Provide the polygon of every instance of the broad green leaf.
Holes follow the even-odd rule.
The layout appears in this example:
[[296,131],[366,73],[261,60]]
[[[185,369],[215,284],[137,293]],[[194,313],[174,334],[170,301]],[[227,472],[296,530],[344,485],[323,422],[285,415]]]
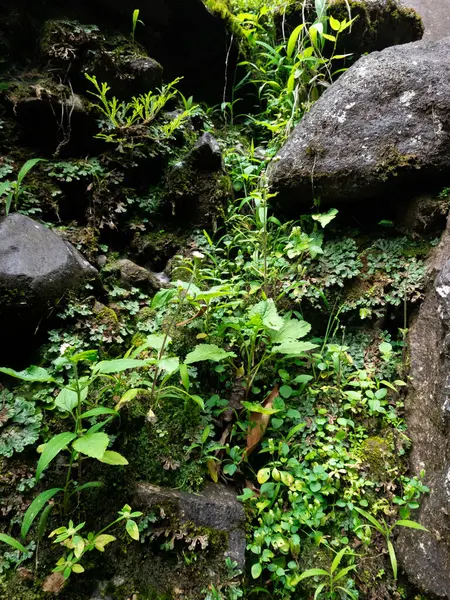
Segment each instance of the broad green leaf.
[[83,573],[85,570],[83,566],[81,564],[77,563],[75,564],[73,564],[71,568],[74,573]]
[[262,565],[259,563],[255,563],[252,565],[251,572],[252,578],[255,579],[259,578],[262,572]]
[[208,360],[212,361],[217,362],[221,361],[229,357],[234,357],[236,356],[234,352],[228,352],[214,344],[198,344],[194,349],[194,350],[187,355],[184,362],[187,365]]
[[294,355],[299,355],[318,347],[317,345],[310,342],[289,342],[273,347],[271,350],[272,353],[276,353]]
[[85,350],[71,357],[70,356],[70,361],[76,363],[84,361],[94,362],[97,360],[98,356],[98,351],[96,350]]
[[10,536],[6,534],[0,533],[0,542],[2,542],[22,552],[27,553],[27,551],[25,547],[19,542]]
[[28,532],[36,517],[48,501],[59,492],[63,492],[63,488],[53,488],[43,492],[35,498],[28,508],[24,516],[21,528],[21,536],[23,540]]
[[54,381],[53,377],[49,373],[48,371],[40,367],[35,366],[31,366],[26,369],[21,371],[16,371],[13,369],[3,367],[0,367],[0,372],[25,381],[30,382],[50,382]]
[[174,289],[163,289],[156,293],[152,300],[151,307],[153,309],[158,309],[167,306],[173,298],[177,295],[177,291]]
[[166,372],[166,373],[171,374],[175,373],[179,368],[180,362],[178,357],[165,357],[156,362],[159,369]]
[[[334,35],[326,34],[328,33],[323,33],[322,36],[326,39],[333,42],[336,42],[336,37]],[[324,228],[324,225],[323,226]]]
[[118,417],[118,413],[116,410],[109,408],[100,406],[92,409],[82,414],[81,413],[81,418],[88,418],[96,416],[107,415],[105,414],[112,415],[117,415]]
[[144,388],[133,388],[126,391],[123,395],[119,402],[116,404],[115,409],[117,411],[125,404],[133,400],[140,394],[144,394],[148,393],[148,390]]
[[76,438],[76,434],[72,432],[63,432],[50,439],[45,445],[37,465],[36,478],[38,481],[43,471],[50,463],[70,442]]
[[[338,209],[330,209],[327,213],[323,214],[318,214],[312,215],[312,219],[318,222],[319,222],[323,229],[327,225],[335,218],[338,213]],[[327,39],[330,37],[329,35]]]
[[140,353],[149,348],[153,349],[159,352],[163,347],[164,343],[167,347],[171,342],[171,337],[163,334],[154,334],[147,336],[146,341],[141,345],[131,354],[132,358],[136,358]]
[[258,317],[260,318],[263,325],[269,329],[278,330],[282,328],[284,324],[284,320],[279,315],[273,299],[268,299],[260,302],[253,306],[249,311],[249,317],[252,322]]
[[101,361],[93,367],[93,373],[100,374],[110,374],[122,372],[129,369],[133,369],[148,366],[149,361],[127,358],[122,359],[117,359],[109,361]]
[[387,543],[387,545],[392,567],[394,579],[395,581],[397,578],[398,568],[396,555],[395,552],[392,542],[388,538]]
[[128,519],[126,523],[126,530],[130,537],[135,540],[139,540],[139,530],[137,525],[135,521]]
[[289,38],[287,48],[287,56],[290,58],[292,55],[297,43],[300,34],[305,25],[303,22],[302,24],[298,25],[292,32]]
[[271,331],[270,334],[271,341],[275,344],[283,344],[289,342],[294,342],[308,334],[311,329],[311,325],[305,321],[301,321],[296,319],[290,319],[285,321],[281,329]]
[[[78,395],[76,391],[70,387],[65,387],[59,393],[55,400],[55,405],[61,410],[69,412],[72,412],[78,403]],[[89,389],[88,385],[82,385],[87,382],[87,378],[80,378],[85,381],[80,381],[80,396],[81,402],[85,401],[88,395]]]
[[99,458],[100,462],[111,465],[116,466],[124,466],[129,464],[126,458],[117,452],[111,451],[106,450],[101,458]]
[[102,432],[96,432],[94,433],[87,433],[73,442],[72,447],[78,452],[92,458],[101,459],[105,452],[109,442],[109,436]]
[[429,532],[429,530],[420,524],[414,521],[408,520],[399,520],[394,523],[394,526],[401,526],[405,527],[419,530],[427,532]]

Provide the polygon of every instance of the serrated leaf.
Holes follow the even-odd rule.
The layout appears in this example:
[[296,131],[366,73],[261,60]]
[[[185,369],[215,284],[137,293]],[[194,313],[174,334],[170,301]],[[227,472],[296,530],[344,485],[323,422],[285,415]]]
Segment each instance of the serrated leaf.
[[113,451],[106,450],[103,454],[98,460],[103,463],[115,466],[124,466],[129,464],[127,459],[117,452]]
[[305,321],[301,321],[296,319],[290,319],[284,322],[282,328],[277,331],[275,330],[270,332],[271,341],[275,344],[282,344],[291,342],[295,342],[309,333],[311,329],[311,325]]
[[54,381],[53,377],[49,373],[48,371],[40,367],[31,366],[26,369],[21,371],[16,371],[13,369],[2,367],[0,367],[0,372],[25,381],[30,382],[50,382]]
[[102,459],[109,442],[109,436],[102,432],[97,432],[93,433],[87,433],[81,437],[78,438],[73,442],[72,447],[78,452],[92,458]]
[[199,362],[210,360],[210,361],[219,362],[229,357],[234,357],[236,356],[234,352],[228,352],[214,344],[198,344],[194,349],[194,350],[187,355],[184,362],[187,365]]
[[272,299],[264,300],[253,306],[249,311],[249,317],[252,322],[257,318],[259,318],[262,324],[267,328],[275,330],[279,330],[283,327],[284,321],[279,315],[275,303]]
[[[77,392],[69,387],[64,387],[59,393],[55,400],[55,404],[59,409],[64,411],[71,412],[77,406],[78,402],[78,396]],[[85,384],[80,391],[80,397],[82,402],[86,400],[89,391],[89,387]]]
[[313,349],[319,346],[310,342],[287,342],[273,347],[271,350],[272,353],[277,353],[289,355],[300,355]]
[[70,442],[76,438],[76,434],[71,432],[63,432],[51,438],[49,442],[46,443],[37,465],[36,478],[38,481],[43,471],[50,463]]

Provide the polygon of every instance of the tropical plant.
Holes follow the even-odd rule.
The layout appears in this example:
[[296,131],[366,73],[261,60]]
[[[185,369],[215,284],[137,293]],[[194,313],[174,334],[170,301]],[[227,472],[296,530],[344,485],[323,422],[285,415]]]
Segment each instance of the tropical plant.
[[20,197],[24,190],[23,180],[32,168],[43,159],[39,158],[35,158],[29,160],[24,163],[19,172],[16,181],[7,181],[0,183],[0,198],[4,197],[5,211],[6,217],[9,213],[12,206],[17,210]]
[[134,42],[135,38],[135,34],[136,28],[138,23],[142,25],[144,25],[143,21],[139,20],[139,16],[140,10],[136,8],[133,12],[132,17],[132,26],[131,37]]
[[398,527],[404,527],[428,532],[430,531],[420,524],[414,521],[406,519],[397,520],[393,524],[389,526],[384,519],[378,520],[371,514],[359,507],[354,506],[355,510],[371,523],[367,526],[379,532],[385,539],[395,581],[397,579],[398,569],[398,564],[394,546],[392,542],[392,534],[394,529]]

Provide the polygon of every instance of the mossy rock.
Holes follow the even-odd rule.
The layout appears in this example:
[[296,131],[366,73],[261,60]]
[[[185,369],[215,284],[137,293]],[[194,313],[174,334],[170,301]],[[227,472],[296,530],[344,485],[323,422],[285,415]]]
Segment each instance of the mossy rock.
[[360,448],[359,455],[363,463],[368,469],[371,477],[375,478],[381,482],[388,476],[389,471],[395,467],[396,463],[396,458],[393,450],[392,441],[378,436],[370,437],[363,441]]

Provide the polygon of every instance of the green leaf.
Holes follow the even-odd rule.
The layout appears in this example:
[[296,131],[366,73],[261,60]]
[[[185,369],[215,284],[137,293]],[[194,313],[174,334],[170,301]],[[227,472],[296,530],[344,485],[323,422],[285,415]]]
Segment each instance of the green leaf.
[[126,458],[117,452],[111,451],[106,450],[101,458],[99,458],[100,462],[111,465],[116,466],[124,466],[129,464]]
[[344,546],[335,557],[331,565],[330,572],[332,575],[338,567],[343,557],[347,552],[348,549]]
[[297,43],[300,34],[305,25],[306,24],[302,23],[293,30],[289,38],[287,48],[287,56],[290,58],[292,55]]
[[385,536],[387,532],[386,531],[382,524],[377,521],[373,516],[366,511],[360,508],[355,506],[354,509],[363,516],[381,533]]
[[414,521],[408,520],[399,520],[394,523],[394,526],[401,526],[405,527],[419,530],[427,532],[429,532],[429,530],[420,524]]
[[241,404],[248,410],[253,413],[257,413],[267,415],[271,415],[281,411],[280,410],[280,409],[269,408],[265,408],[265,407],[257,403],[248,402],[246,401],[242,401]]
[[335,578],[334,577],[334,582],[336,582],[343,578],[344,577],[351,571],[355,569],[356,569],[357,565],[352,565],[347,567],[346,567],[339,571]]
[[126,391],[123,395],[119,402],[116,404],[115,409],[117,411],[125,404],[131,401],[135,398],[140,394],[147,394],[148,390],[144,388],[133,388]]
[[198,344],[194,349],[194,350],[187,355],[184,362],[187,365],[208,360],[212,361],[217,362],[221,361],[229,357],[234,357],[236,356],[234,352],[228,352],[214,344]]
[[19,542],[10,536],[6,534],[0,533],[0,542],[2,542],[22,552],[27,553],[27,549]]
[[54,380],[47,370],[40,367],[35,366],[31,366],[26,369],[18,372],[13,369],[3,367],[0,367],[0,372],[25,381],[30,382],[53,382]]
[[318,347],[317,345],[310,342],[287,342],[273,347],[271,350],[272,353],[276,353],[294,355],[299,355]]
[[[59,393],[55,400],[55,405],[60,409],[71,413],[78,403],[78,396],[77,392],[73,389],[69,387],[64,387]],[[81,386],[83,382],[80,382],[80,398],[82,402],[86,400],[89,390],[88,385]],[[81,378],[86,381],[87,378]]]
[[387,543],[387,545],[391,563],[392,568],[393,572],[394,580],[398,579],[397,578],[398,569],[397,560],[394,548],[392,542],[388,538]]
[[37,465],[36,478],[38,481],[43,471],[50,463],[70,442],[76,438],[76,434],[71,432],[63,432],[51,438],[49,442],[46,443]]
[[163,289],[156,293],[152,300],[151,308],[155,310],[167,306],[170,302],[177,294],[177,290],[173,289]]
[[126,530],[130,537],[135,540],[139,540],[139,530],[137,525],[135,521],[128,519],[126,522]]
[[53,488],[43,492],[35,498],[28,508],[24,516],[21,528],[21,536],[24,540],[36,517],[47,502],[59,492],[63,492],[63,488]]
[[[323,229],[324,228],[335,218],[338,213],[338,209],[330,209],[327,213],[323,214],[318,214],[312,215],[312,219],[320,223]],[[323,35],[328,39],[333,36],[331,36]]]
[[109,442],[109,436],[102,432],[96,432],[94,433],[87,433],[73,442],[72,447],[78,452],[92,458],[101,459],[105,452]]
[[317,568],[314,568],[306,570],[296,577],[296,583],[298,583],[303,580],[309,578],[317,576],[324,576],[329,577],[329,573],[326,571],[322,569]]
[[113,415],[118,416],[119,414],[116,410],[109,408],[100,406],[92,409],[80,415],[80,418],[88,418],[96,416],[104,415],[108,414],[109,415]]
[[166,372],[168,374],[172,374],[176,372],[179,368],[180,362],[178,357],[165,357],[156,362],[159,369]]
[[341,25],[340,21],[336,19],[331,15],[329,17],[329,21],[331,28],[335,31],[339,32],[340,30]]
[[319,584],[315,591],[314,598],[314,600],[318,600],[319,597],[326,584],[324,583],[320,583],[322,584]]
[[273,299],[267,299],[269,300],[264,300],[253,306],[249,311],[249,317],[252,323],[258,318],[259,318],[262,324],[267,328],[275,330],[280,330],[284,324],[284,320],[279,315]]
[[78,493],[86,489],[103,487],[103,483],[99,481],[92,481],[90,482],[86,482],[86,483],[79,486],[75,489],[74,493]]
[[171,338],[163,334],[154,334],[147,336],[146,341],[135,350],[132,354],[132,358],[136,358],[141,352],[149,348],[159,351],[162,349],[164,344],[167,346],[171,343]]
[[251,572],[252,578],[255,579],[259,578],[262,572],[262,565],[259,563],[255,563],[252,565]]
[[17,181],[19,185],[19,187],[27,173],[38,163],[44,159],[39,158],[35,158],[26,161],[19,171]]
[[301,321],[296,319],[290,319],[284,322],[282,328],[277,331],[270,332],[271,341],[275,344],[282,344],[290,342],[294,342],[308,334],[311,329],[311,325],[305,321]]
[[122,372],[129,369],[133,369],[148,366],[149,362],[145,360],[132,359],[128,358],[121,359],[117,359],[109,361],[101,361],[93,367],[93,373],[98,374],[110,374]]
[[181,363],[180,366],[180,375],[183,386],[187,392],[189,391],[190,387],[190,382],[188,370],[187,366],[185,363]]

